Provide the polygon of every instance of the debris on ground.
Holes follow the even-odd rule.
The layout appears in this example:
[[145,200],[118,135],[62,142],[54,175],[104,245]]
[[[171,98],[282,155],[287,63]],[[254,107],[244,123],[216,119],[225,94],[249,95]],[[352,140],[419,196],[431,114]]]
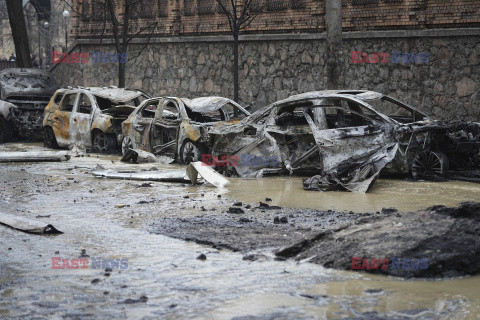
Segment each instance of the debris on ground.
[[158,161],[157,157],[153,154],[139,149],[128,149],[124,154],[122,158],[121,159],[122,162],[135,163],[153,163],[158,162]]
[[205,181],[219,188],[223,188],[230,183],[229,180],[213,170],[211,167],[203,166],[201,162],[193,162],[188,165],[186,169],[176,169],[148,171],[116,171],[104,168],[103,166],[97,165],[92,171],[93,176],[102,177],[112,179],[135,180],[148,181],[171,182],[190,182],[194,185],[201,184]]
[[110,179],[134,180],[145,181],[173,182],[179,182],[181,183],[190,182],[190,180],[183,169],[174,169],[158,171],[116,171],[104,168],[103,166],[98,165],[92,170],[92,174],[97,177],[102,177]]
[[70,160],[70,155],[68,152],[58,151],[57,152],[53,151],[30,151],[26,152],[0,152],[0,163],[3,162],[57,162],[66,161]]
[[0,224],[8,226],[15,229],[30,233],[41,234],[52,234],[63,233],[57,229],[52,225],[41,221],[35,220],[20,216],[0,212]]
[[196,162],[191,162],[187,167],[186,171],[188,176],[194,185],[195,185],[199,175],[209,183],[219,188],[223,188],[229,184],[231,184],[229,180],[217,172],[211,167],[207,166],[200,161]]

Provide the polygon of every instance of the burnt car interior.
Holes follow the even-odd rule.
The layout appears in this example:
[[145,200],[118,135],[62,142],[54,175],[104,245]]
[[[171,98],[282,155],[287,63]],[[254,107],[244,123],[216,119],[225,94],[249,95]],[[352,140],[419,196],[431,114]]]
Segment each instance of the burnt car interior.
[[383,96],[382,98],[369,100],[367,102],[373,106],[373,108],[383,114],[384,114],[400,123],[404,124],[422,121],[426,116],[414,110],[407,107],[394,99],[387,96]]
[[[191,110],[187,105],[185,107],[188,117],[192,120],[196,122],[205,123],[223,121],[232,120],[230,119],[240,120],[244,119],[247,115],[239,111],[236,107],[229,103],[228,103],[221,108],[216,110],[203,112],[198,112]],[[235,117],[235,111],[237,111],[237,115]]]
[[77,95],[77,93],[73,93],[71,94],[67,94],[62,101],[60,108],[60,111],[68,112],[72,112],[73,110]]
[[117,106],[122,105],[126,105],[134,107],[138,106],[140,103],[140,99],[136,98],[128,101],[116,102],[106,98],[100,96],[94,95],[94,96],[101,111],[104,111]]
[[299,105],[281,107],[275,119],[275,123],[280,126],[285,126],[289,125],[298,126],[304,126],[309,125],[305,116],[305,112],[312,118],[320,130],[344,128],[352,127],[373,125],[376,120],[380,120],[381,118],[369,110],[352,101],[348,101],[339,99],[322,99],[314,105],[312,101]]

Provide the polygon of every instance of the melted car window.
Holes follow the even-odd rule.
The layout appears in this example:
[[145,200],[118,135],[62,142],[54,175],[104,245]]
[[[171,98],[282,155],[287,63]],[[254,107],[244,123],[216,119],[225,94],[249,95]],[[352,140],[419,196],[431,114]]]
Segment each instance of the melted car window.
[[[238,108],[232,104],[230,102],[222,107],[223,112],[226,114],[226,118],[229,119],[236,119],[240,120],[244,119],[247,115]],[[237,113],[235,116],[235,112]]]
[[151,101],[144,106],[141,112],[141,117],[146,118],[154,118],[155,116],[156,110],[158,105],[158,101]]
[[354,127],[361,126],[366,126],[372,123],[367,117],[340,107],[328,107],[323,109],[324,111],[328,129],[333,129]]
[[379,99],[368,100],[368,103],[377,111],[399,122],[404,123],[411,123],[417,121],[422,120],[424,116],[419,113],[409,110],[403,106],[399,103],[385,96]]
[[173,102],[171,102],[167,104],[163,107],[162,116],[162,118],[167,119],[174,120],[178,118],[178,110]]
[[120,102],[112,101],[106,98],[98,96],[94,96],[101,111],[102,110],[103,111],[111,108],[116,106],[123,105],[133,106],[135,107],[139,105],[139,101],[138,99],[134,99]]
[[[308,125],[307,121],[304,114],[304,110],[308,110],[307,111],[311,117],[313,116],[312,109],[306,109],[307,105],[302,103],[301,105],[297,105],[284,107],[279,109],[279,111],[275,117],[275,123],[280,126],[303,126]],[[307,104],[310,105],[312,104]]]
[[78,111],[79,113],[90,114],[92,109],[92,103],[90,99],[87,95],[83,94],[82,93],[79,102]]
[[75,102],[77,95],[78,94],[74,93],[72,94],[67,94],[62,101],[62,104],[60,108],[61,111],[70,112],[72,112]]
[[54,104],[57,105],[59,104],[62,99],[64,95],[65,94],[60,92],[58,93],[57,93],[54,100]]

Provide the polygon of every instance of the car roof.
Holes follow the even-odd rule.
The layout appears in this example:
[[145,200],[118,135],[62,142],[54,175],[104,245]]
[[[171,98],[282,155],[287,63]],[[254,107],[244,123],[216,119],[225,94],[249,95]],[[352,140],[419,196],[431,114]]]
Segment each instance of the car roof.
[[356,98],[364,101],[378,99],[382,98],[384,95],[380,93],[372,91],[366,90],[324,90],[320,91],[314,91],[293,95],[283,100],[281,100],[275,103],[276,105],[295,101],[300,100],[312,99],[329,97],[337,95],[343,95],[352,96]]
[[138,97],[144,94],[144,93],[140,91],[114,87],[79,87],[75,88],[69,88],[69,90],[78,92],[85,91],[89,92],[94,95],[100,97],[116,102],[124,102],[129,101]]
[[224,106],[229,103],[242,109],[243,109],[239,104],[232,100],[224,97],[210,96],[212,97],[202,97],[191,99],[185,98],[181,98],[182,102],[190,109],[195,112],[210,112],[215,111],[220,109]]

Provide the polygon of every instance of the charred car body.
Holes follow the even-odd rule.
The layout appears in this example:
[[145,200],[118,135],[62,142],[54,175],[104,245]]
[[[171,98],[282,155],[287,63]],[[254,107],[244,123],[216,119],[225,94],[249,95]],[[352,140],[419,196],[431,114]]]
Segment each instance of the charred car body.
[[191,99],[172,97],[158,97],[147,100],[133,112],[122,125],[123,137],[122,150],[124,154],[130,149],[138,149],[158,155],[166,156],[175,159],[180,163],[188,164],[193,161],[200,161],[202,153],[208,152],[209,138],[208,132],[212,126],[220,122],[235,123],[248,116],[249,112],[232,100],[221,97],[206,97]]
[[[243,176],[260,176],[264,174],[286,173],[304,175],[317,175],[303,183],[305,189],[328,190],[342,188],[354,191],[366,192],[377,178],[381,170],[385,168],[384,172],[406,174],[411,173],[415,176],[424,178],[443,176],[449,169],[449,156],[444,149],[446,135],[439,133],[451,129],[438,122],[433,121],[417,110],[395,99],[376,92],[374,91],[319,91],[296,95],[272,104],[256,112],[238,124],[220,124],[209,130],[212,153],[215,159],[226,159],[215,163],[217,169],[227,174],[233,173]],[[469,145],[474,154],[479,152],[480,144]],[[257,161],[257,159],[273,159],[277,161]],[[233,158],[237,162],[234,166],[228,161]]]
[[123,89],[114,87],[104,88],[93,87],[89,88],[79,88],[60,89],[54,94],[45,110],[43,124],[45,131],[44,143],[46,147],[54,148],[59,147],[66,147],[75,143],[80,143],[96,152],[107,153],[114,152],[121,143],[121,124],[147,96],[143,91]]
[[11,68],[0,72],[0,85],[1,89],[0,100],[0,142],[6,142],[10,141],[15,137],[31,140],[41,139],[43,136],[43,128],[42,124],[43,116],[43,112],[53,94],[58,88],[58,84],[53,75],[48,72],[38,69]]

